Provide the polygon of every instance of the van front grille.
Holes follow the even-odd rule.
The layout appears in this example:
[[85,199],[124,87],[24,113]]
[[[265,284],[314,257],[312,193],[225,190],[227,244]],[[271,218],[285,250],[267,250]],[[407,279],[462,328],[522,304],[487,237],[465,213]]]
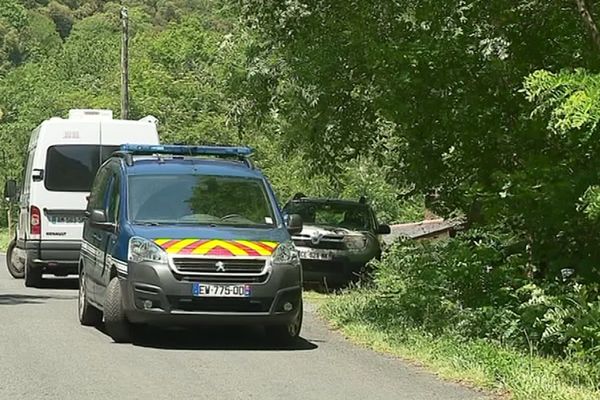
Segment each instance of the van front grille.
[[268,278],[269,274],[266,265],[266,258],[243,258],[239,257],[219,258],[189,257],[173,257],[173,271],[178,279],[190,281],[212,283],[264,283]]
[[176,269],[183,274],[192,272],[193,273],[245,273],[256,274],[262,272],[265,266],[265,260],[259,259],[213,259],[186,257],[178,257],[173,259]]

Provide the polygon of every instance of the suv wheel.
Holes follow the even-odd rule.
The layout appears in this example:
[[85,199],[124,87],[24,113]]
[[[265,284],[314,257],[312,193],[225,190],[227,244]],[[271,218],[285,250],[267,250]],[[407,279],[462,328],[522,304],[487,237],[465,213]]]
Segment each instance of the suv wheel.
[[300,307],[295,318],[288,324],[283,325],[279,325],[267,326],[266,329],[269,339],[278,344],[285,345],[292,345],[298,340],[302,326],[303,314],[303,309],[302,302],[300,302]]
[[129,321],[127,320],[123,305],[123,292],[120,280],[116,277],[111,279],[106,291],[106,297],[104,307],[104,318],[106,331],[116,343],[122,343],[131,341],[131,327]]
[[41,269],[36,267],[30,263],[26,262],[24,273],[25,287],[37,287],[41,286],[42,278],[42,274]]
[[79,275],[79,287],[78,306],[78,310],[79,320],[82,325],[87,326],[95,326],[99,325],[102,320],[102,314],[100,310],[99,310],[88,302],[87,294],[86,279],[82,270]]
[[24,278],[25,273],[24,268],[20,268],[12,262],[12,257],[14,250],[16,246],[16,241],[14,238],[9,244],[7,249],[6,256],[6,263],[10,274],[16,279],[20,279]]

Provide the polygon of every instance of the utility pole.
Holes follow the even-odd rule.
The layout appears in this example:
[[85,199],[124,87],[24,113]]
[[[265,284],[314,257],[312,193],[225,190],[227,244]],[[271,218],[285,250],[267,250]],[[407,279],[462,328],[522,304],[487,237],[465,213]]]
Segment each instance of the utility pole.
[[122,37],[121,60],[121,119],[129,119],[129,74],[128,51],[129,36],[128,29],[128,12],[126,7],[121,7]]

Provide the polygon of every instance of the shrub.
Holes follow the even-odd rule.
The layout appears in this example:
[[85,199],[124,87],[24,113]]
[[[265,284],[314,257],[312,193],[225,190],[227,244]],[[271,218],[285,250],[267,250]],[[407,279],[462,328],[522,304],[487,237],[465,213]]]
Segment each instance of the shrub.
[[577,278],[547,277],[543,280],[534,280],[529,273],[534,269],[529,263],[525,245],[516,238],[506,234],[474,230],[447,241],[433,242],[401,242],[391,247],[381,261],[375,263],[374,285],[368,300],[359,307],[373,318],[407,327],[420,329],[434,334],[451,333],[463,338],[484,338],[527,350],[534,349],[544,354],[568,355],[594,359],[600,353],[600,289],[598,285],[577,283]]

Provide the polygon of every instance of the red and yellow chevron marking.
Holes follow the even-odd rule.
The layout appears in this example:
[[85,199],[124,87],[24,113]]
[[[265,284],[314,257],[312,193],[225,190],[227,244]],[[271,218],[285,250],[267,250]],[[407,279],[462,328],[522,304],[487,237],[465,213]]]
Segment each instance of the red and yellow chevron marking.
[[202,239],[170,239],[163,238],[153,240],[169,254],[188,255],[202,255],[228,257],[239,256],[270,256],[274,251],[278,244],[277,242],[263,241],[229,240],[222,240],[216,239],[210,240]]

